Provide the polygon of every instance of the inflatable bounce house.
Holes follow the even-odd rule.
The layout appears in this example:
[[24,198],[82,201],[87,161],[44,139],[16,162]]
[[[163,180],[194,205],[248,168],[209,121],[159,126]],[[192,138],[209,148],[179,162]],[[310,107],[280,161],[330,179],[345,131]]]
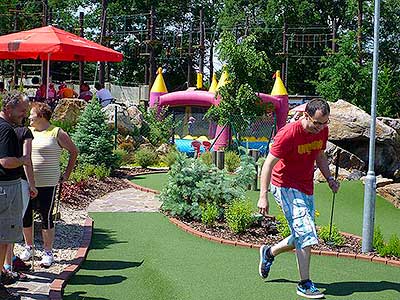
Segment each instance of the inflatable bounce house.
[[[213,76],[212,83],[208,91],[201,90],[202,86],[202,76],[198,76],[197,89],[191,88],[185,91],[180,91],[168,93],[162,74],[162,70],[160,67],[157,72],[157,76],[151,89],[149,107],[168,107],[170,113],[172,113],[176,122],[179,122],[180,126],[175,130],[173,140],[179,151],[188,153],[190,155],[196,152],[212,150],[216,150],[227,147],[232,140],[236,140],[237,136],[232,136],[232,130],[227,126],[220,126],[209,120],[205,119],[205,114],[212,105],[219,105],[220,99],[215,95],[219,88],[226,84],[228,79],[227,71],[223,72],[219,81]],[[240,144],[249,149],[259,149],[261,154],[265,154],[268,150],[269,142],[273,136],[274,132],[286,124],[287,117],[289,109],[288,102],[288,95],[285,87],[280,77],[280,71],[275,72],[275,83],[271,94],[258,93],[257,95],[265,104],[270,103],[274,106],[272,112],[266,112],[264,116],[250,124],[246,130],[240,133]]]

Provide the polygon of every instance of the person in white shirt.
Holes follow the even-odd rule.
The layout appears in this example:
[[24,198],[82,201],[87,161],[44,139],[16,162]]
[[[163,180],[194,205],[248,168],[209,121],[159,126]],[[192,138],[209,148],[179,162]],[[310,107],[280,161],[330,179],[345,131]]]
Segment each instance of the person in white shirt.
[[110,91],[102,86],[98,81],[95,85],[96,90],[96,96],[98,99],[102,107],[104,107],[111,103],[113,99],[113,98]]

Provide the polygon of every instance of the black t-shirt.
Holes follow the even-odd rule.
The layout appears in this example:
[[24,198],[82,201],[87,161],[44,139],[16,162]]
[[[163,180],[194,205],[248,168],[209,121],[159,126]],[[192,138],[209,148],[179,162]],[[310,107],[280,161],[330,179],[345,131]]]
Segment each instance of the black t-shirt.
[[[14,129],[17,136],[18,142],[18,155],[17,157],[23,156],[23,145],[25,140],[28,139],[32,139],[34,138],[32,133],[30,129],[24,126],[19,126],[15,128]],[[26,180],[27,178],[22,166],[20,168],[22,169],[21,174],[22,179]]]
[[[0,158],[9,157],[18,157],[19,152],[18,141],[17,136],[12,125],[0,117]],[[10,169],[5,169],[0,164],[0,181],[9,181],[14,180],[20,178],[23,172],[23,167],[21,172],[21,167]]]

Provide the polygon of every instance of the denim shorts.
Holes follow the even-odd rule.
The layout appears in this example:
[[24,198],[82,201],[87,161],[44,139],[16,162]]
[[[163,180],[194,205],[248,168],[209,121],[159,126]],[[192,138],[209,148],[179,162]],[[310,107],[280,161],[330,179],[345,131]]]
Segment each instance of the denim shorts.
[[315,225],[314,218],[315,214],[314,199],[313,195],[308,195],[303,193],[296,189],[292,188],[278,187],[271,184],[271,191],[277,203],[281,208],[288,222],[291,232],[291,237],[297,250],[312,245],[318,244],[318,240]]

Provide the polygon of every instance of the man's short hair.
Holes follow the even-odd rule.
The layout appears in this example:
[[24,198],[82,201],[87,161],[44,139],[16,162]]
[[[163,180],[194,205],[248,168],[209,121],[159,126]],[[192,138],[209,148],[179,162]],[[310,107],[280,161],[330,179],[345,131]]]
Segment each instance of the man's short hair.
[[22,102],[26,101],[26,97],[21,93],[17,92],[10,92],[5,94],[2,100],[2,110],[4,111],[8,108],[6,107],[11,107],[13,108],[21,102]]
[[52,111],[50,106],[48,104],[40,102],[34,102],[32,105],[32,109],[35,109],[36,113],[37,113],[38,117],[42,117],[46,119],[48,121],[50,121],[52,115]]
[[305,110],[306,113],[311,116],[314,116],[317,110],[320,110],[324,116],[328,114],[330,114],[330,109],[329,104],[325,100],[317,98],[312,98],[307,104]]

